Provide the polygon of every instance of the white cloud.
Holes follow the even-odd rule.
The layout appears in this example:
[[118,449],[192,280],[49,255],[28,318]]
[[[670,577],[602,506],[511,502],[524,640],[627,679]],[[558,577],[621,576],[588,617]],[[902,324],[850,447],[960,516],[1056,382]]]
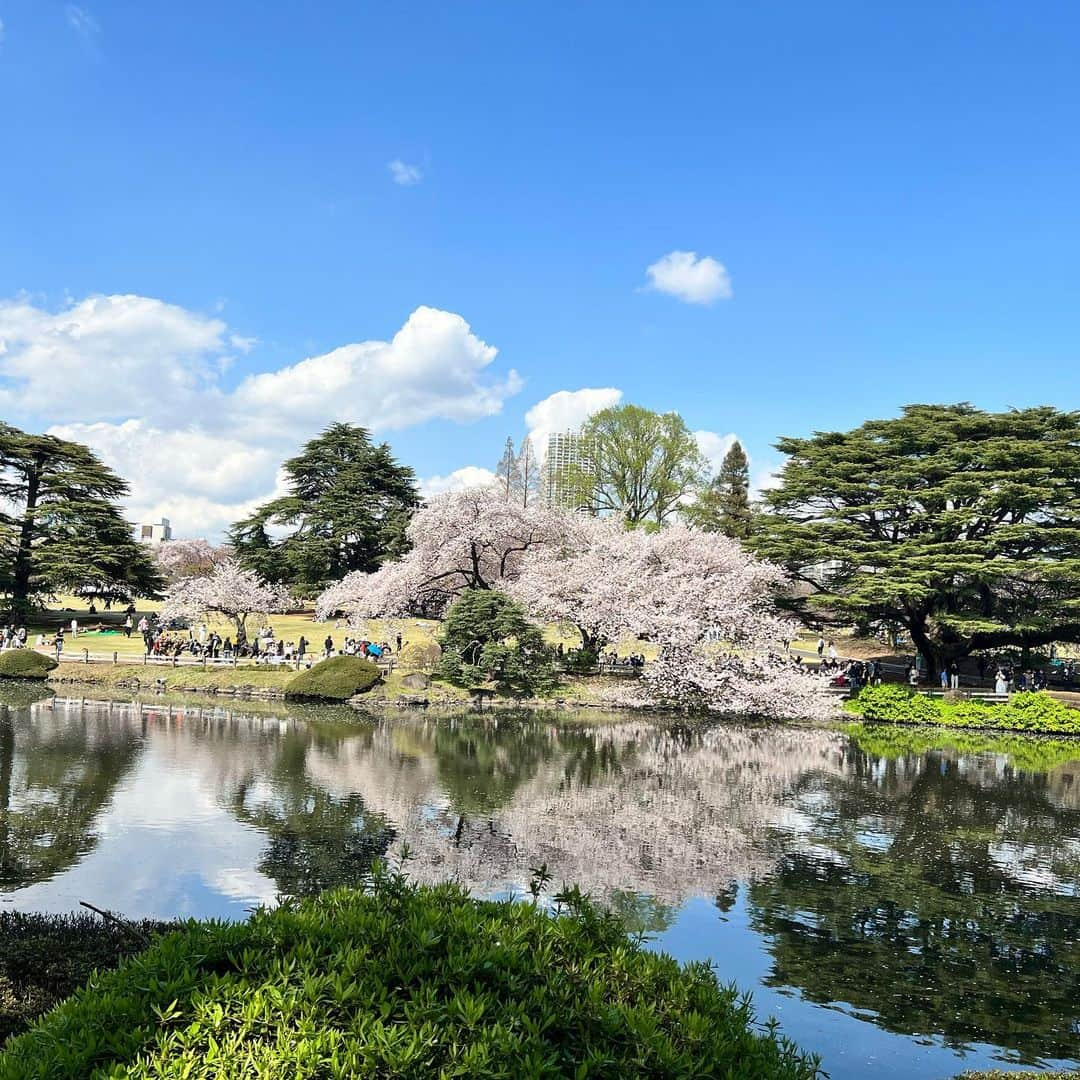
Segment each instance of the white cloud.
[[474,466],[466,466],[456,470],[445,476],[433,476],[423,480],[419,484],[422,495],[427,498],[453,491],[457,491],[480,487],[492,486],[496,481],[495,473],[485,468]]
[[134,416],[173,416],[191,411],[212,387],[218,371],[214,358],[225,351],[225,323],[158,300],[132,295],[93,296],[53,313],[33,305],[27,298],[0,302],[0,375],[6,382],[0,388],[0,406],[9,412],[43,413],[59,423],[90,417],[123,420]]
[[77,5],[69,3],[65,8],[66,19],[69,27],[86,41],[92,41],[100,32],[100,25],[88,10]]
[[736,440],[736,435],[732,433],[722,435],[706,430],[701,430],[693,433],[694,437],[701,452],[709,461],[710,475],[715,475],[728,451]]
[[0,409],[7,419],[39,429],[44,418],[56,435],[89,444],[132,485],[128,515],[143,520],[167,515],[181,535],[220,535],[224,528],[278,489],[277,465],[329,422],[345,421],[384,431],[439,418],[465,422],[497,413],[523,383],[514,370],[492,379],[488,373],[498,351],[477,337],[459,315],[423,306],[415,310],[390,341],[371,340],[347,345],[277,370],[248,376],[232,387],[224,383],[230,360],[237,352],[255,348],[256,340],[232,332],[222,320],[140,296],[95,296],[52,312],[25,298],[0,303]]
[[498,352],[473,334],[467,322],[458,315],[425,306],[417,308],[390,342],[371,341],[345,346],[276,371],[247,377],[230,397],[229,405],[235,412],[237,425],[261,436],[281,427],[305,433],[332,420],[346,420],[385,430],[410,426],[435,417],[464,422],[499,413],[505,400],[520,390],[523,382],[513,369],[501,380],[488,382],[481,377]]
[[676,250],[665,255],[647,268],[646,272],[649,279],[649,288],[675,297],[685,302],[708,305],[719,299],[730,299],[732,295],[732,285],[727,270],[720,262],[709,256],[699,256],[694,252]]
[[5,28],[4,23],[2,19],[0,19],[0,44],[2,44],[4,39],[4,34]]
[[525,416],[526,423],[535,453],[542,460],[546,457],[548,438],[552,433],[575,431],[581,427],[588,418],[605,408],[619,404],[623,396],[621,389],[610,388],[584,388],[574,391],[559,391],[542,400],[529,409]]
[[388,168],[395,183],[402,186],[412,186],[418,184],[421,180],[423,175],[421,170],[418,166],[406,163],[399,159],[395,159],[388,164]]

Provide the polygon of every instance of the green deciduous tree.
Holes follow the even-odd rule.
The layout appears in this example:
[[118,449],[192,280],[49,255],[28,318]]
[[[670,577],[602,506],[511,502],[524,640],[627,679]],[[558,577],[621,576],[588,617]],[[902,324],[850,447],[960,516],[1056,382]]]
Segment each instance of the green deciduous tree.
[[732,538],[746,540],[751,534],[754,516],[749,499],[749,461],[740,443],[735,441],[723,459],[720,469],[709,485],[702,489],[697,498],[684,512],[689,523],[707,531],[719,532]]
[[156,596],[163,583],[147,548],[138,543],[116,504],[128,491],[127,484],[83,445],[46,435],[31,435],[0,422],[0,588],[9,595],[12,609],[21,618],[34,598],[61,591],[81,589],[105,596]]
[[271,582],[284,582],[302,591],[317,588],[352,571],[373,572],[385,558],[401,555],[407,548],[405,529],[412,511],[420,504],[413,470],[396,462],[387,443],[375,445],[364,428],[337,422],[306,444],[300,454],[284,463],[288,494],[262,505],[249,517],[233,525],[229,538],[242,563]]
[[764,494],[772,513],[763,518],[756,546],[761,554],[786,566],[804,587],[791,604],[811,620],[906,630],[933,675],[945,664],[979,650],[1080,640],[1080,412],[1059,412],[1049,406],[991,414],[963,405],[909,405],[897,419],[869,421],[853,431],[781,439],[776,446],[788,456],[778,488]]
[[678,509],[680,502],[700,487],[706,477],[707,463],[685,421],[676,412],[658,413],[633,405],[612,406],[595,414],[584,425],[581,434],[588,461],[570,470],[569,485],[576,490],[576,502],[602,512],[616,512],[623,515],[628,524],[663,523]]
[[541,630],[529,621],[523,608],[504,594],[491,589],[468,589],[460,595],[447,612],[440,641],[443,651],[438,670],[439,675],[452,683],[472,689],[491,683],[499,687],[526,693],[551,685],[554,681],[552,648],[544,642]]

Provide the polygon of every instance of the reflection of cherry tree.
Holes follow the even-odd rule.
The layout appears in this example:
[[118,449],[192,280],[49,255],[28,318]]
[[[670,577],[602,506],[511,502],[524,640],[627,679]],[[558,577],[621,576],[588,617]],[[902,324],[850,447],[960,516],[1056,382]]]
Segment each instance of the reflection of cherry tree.
[[662,902],[677,902],[691,894],[715,895],[732,881],[766,869],[772,857],[754,841],[767,835],[785,789],[807,770],[840,768],[842,736],[828,731],[727,727],[693,734],[628,723],[587,732],[529,721],[551,744],[547,755],[532,755],[531,773],[502,804],[474,809],[455,801],[441,774],[434,746],[441,724],[437,721],[405,722],[379,723],[371,753],[356,745],[330,758],[315,751],[307,758],[314,779],[331,790],[362,790],[370,806],[398,824],[398,839],[407,843],[415,856],[409,871],[423,881],[453,876],[481,893],[525,884],[533,867],[545,861],[558,882],[571,882],[607,900],[619,893],[645,893]]

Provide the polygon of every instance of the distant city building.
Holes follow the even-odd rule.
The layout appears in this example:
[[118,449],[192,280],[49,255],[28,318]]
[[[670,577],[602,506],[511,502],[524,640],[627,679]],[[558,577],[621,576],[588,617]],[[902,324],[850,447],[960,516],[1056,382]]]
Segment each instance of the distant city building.
[[173,540],[172,531],[169,519],[163,517],[159,522],[139,525],[136,530],[138,540],[149,544]]
[[591,509],[588,500],[583,500],[580,484],[581,473],[590,471],[594,465],[593,443],[578,432],[567,431],[560,433],[552,433],[549,437],[543,476],[543,489],[545,505],[549,508]]

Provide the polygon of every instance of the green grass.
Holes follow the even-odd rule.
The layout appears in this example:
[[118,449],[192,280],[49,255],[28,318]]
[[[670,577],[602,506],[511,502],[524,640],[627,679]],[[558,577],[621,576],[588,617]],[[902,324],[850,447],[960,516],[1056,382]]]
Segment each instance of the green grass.
[[37,1026],[8,1044],[0,1063],[0,1080],[57,1077],[231,1079],[245,1077],[345,1078],[367,1076],[528,1078],[533,1077],[724,1076],[736,1080],[813,1080],[818,1064],[769,1031],[756,1030],[754,1013],[734,988],[723,988],[705,962],[683,966],[627,937],[625,924],[571,893],[556,916],[530,903],[475,900],[457,886],[415,887],[396,875],[377,874],[368,890],[337,890],[254,914],[248,923],[190,922],[50,1012]]
[[211,691],[247,689],[284,691],[285,687],[297,673],[292,668],[269,666],[209,667],[204,670],[200,665],[172,666],[160,664],[82,664],[66,662],[50,674],[49,683],[55,686],[71,684],[120,689],[128,689],[137,681],[142,687],[155,687],[160,679],[166,688]]

